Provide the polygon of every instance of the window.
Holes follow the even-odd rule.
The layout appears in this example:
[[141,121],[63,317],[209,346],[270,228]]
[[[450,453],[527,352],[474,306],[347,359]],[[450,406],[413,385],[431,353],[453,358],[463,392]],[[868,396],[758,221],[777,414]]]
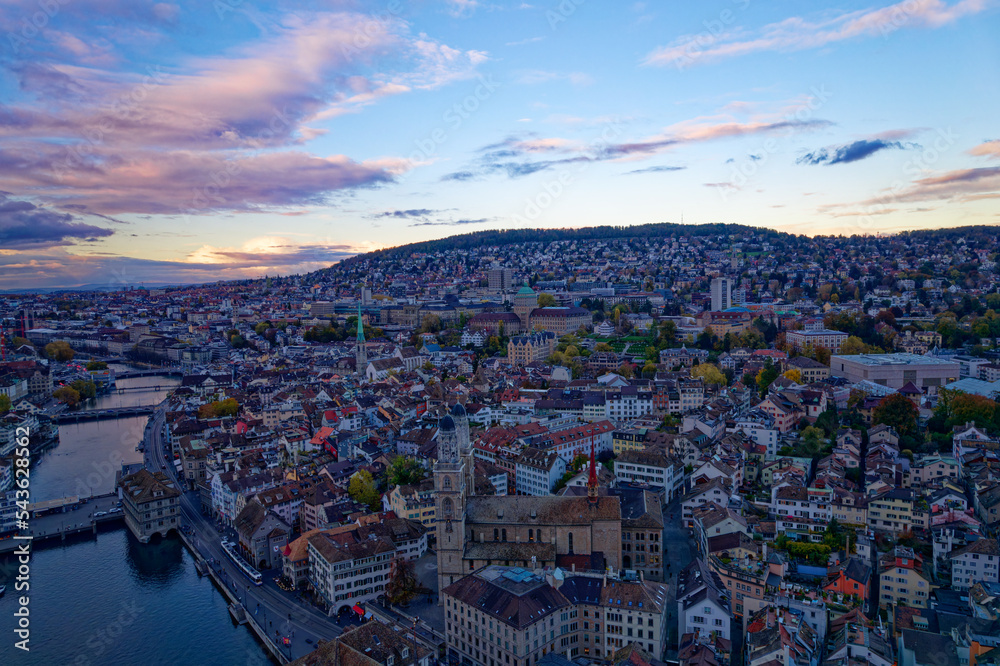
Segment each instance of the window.
[[568,534],[568,551],[569,555],[574,553],[573,534],[574,533],[570,532]]

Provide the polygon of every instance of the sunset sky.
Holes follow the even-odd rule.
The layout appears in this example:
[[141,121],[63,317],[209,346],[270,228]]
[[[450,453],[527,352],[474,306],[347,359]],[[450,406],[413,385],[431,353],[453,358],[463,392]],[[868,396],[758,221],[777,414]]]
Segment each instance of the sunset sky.
[[357,252],[476,230],[665,222],[749,224],[808,234],[856,234],[1000,222],[1000,0],[811,3],[743,0],[700,2],[493,2],[476,0],[381,2],[205,0],[181,3],[132,0],[7,0],[0,9],[0,288],[193,282],[313,271]]

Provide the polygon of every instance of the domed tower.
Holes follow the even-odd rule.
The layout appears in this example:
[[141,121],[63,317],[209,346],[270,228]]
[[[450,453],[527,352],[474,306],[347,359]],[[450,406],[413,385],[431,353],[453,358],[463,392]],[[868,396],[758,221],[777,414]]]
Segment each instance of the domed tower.
[[[464,506],[466,491],[465,461],[459,454],[459,438],[454,418],[447,414],[439,420],[437,437],[438,457],[434,467],[434,477],[436,501],[436,530],[439,591],[463,576],[464,532]],[[443,603],[443,595],[439,595],[439,605]]]

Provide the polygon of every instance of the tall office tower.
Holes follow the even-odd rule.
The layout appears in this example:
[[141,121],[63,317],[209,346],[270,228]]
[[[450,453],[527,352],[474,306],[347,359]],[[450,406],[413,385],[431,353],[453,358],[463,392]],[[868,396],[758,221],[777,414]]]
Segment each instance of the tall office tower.
[[510,268],[499,267],[489,269],[488,274],[488,283],[490,291],[499,292],[506,292],[511,290],[514,285],[514,271]]
[[711,286],[711,310],[714,312],[725,310],[732,306],[731,292],[733,284],[732,278],[720,277],[712,279]]

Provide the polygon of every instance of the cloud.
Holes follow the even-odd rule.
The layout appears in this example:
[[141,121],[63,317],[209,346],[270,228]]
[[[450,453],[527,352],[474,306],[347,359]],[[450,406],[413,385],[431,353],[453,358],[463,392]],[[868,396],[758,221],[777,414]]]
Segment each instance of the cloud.
[[70,244],[76,241],[97,239],[114,235],[112,230],[75,221],[73,216],[67,213],[62,213],[39,207],[27,201],[12,199],[0,192],[0,248],[14,249],[47,247]]
[[518,41],[506,42],[505,45],[509,47],[518,46],[524,45],[532,43],[536,43],[545,40],[544,36],[535,36],[537,37],[526,38]]
[[[170,70],[153,64],[144,74],[82,66],[51,53],[11,64],[24,93],[19,101],[0,106],[0,178],[5,186],[59,205],[79,205],[96,214],[236,211],[327,202],[334,192],[385,184],[411,166],[394,158],[357,162],[344,155],[313,155],[295,148],[328,131],[311,125],[367,106],[386,96],[433,89],[472,75],[487,56],[481,51],[457,50],[423,35],[411,35],[406,21],[348,12],[286,15],[263,27],[264,39],[230,49],[225,55],[199,57],[171,64]],[[168,5],[155,9],[148,20],[161,22],[177,15]],[[128,3],[108,0],[101,11],[129,13]],[[36,40],[47,44],[47,31]]]
[[441,181],[456,181],[463,182],[471,180],[475,178],[476,174],[470,171],[457,171],[459,172],[448,173],[441,177]]
[[603,156],[607,158],[626,157],[632,155],[651,155],[660,153],[680,145],[755,135],[797,131],[806,131],[825,128],[831,126],[832,122],[819,119],[809,119],[801,120],[788,118],[780,120],[740,122],[701,122],[697,121],[678,124],[661,134],[634,141],[609,145],[602,150]]
[[830,147],[807,153],[796,160],[798,164],[818,165],[823,164],[829,165],[855,162],[869,157],[882,150],[895,149],[903,150],[915,147],[915,144],[904,144],[898,141],[888,141],[881,139],[861,139],[845,145]]
[[340,190],[378,186],[390,182],[406,166],[404,160],[375,160],[358,163],[345,156],[317,157],[301,151],[289,151],[264,153],[172,151],[163,153],[139,152],[117,155],[103,149],[97,150],[80,165],[66,165],[52,146],[50,155],[28,153],[0,150],[0,179],[9,186],[21,187],[25,191],[43,191],[50,202],[87,211],[97,211],[107,214],[137,213],[158,214],[261,210],[327,202],[332,194]]
[[382,212],[373,216],[375,218],[394,218],[401,219],[426,217],[441,212],[436,210],[428,209],[409,209],[407,210],[398,210]]
[[526,85],[535,85],[555,82],[560,81],[566,81],[577,86],[585,86],[594,83],[593,78],[588,74],[581,72],[575,72],[563,73],[551,71],[539,70],[525,70],[518,73],[515,79],[515,83]]
[[791,52],[818,48],[845,40],[863,37],[884,37],[905,27],[938,28],[950,24],[966,16],[978,14],[990,6],[990,0],[964,0],[951,4],[938,0],[904,0],[888,7],[847,12],[817,20],[794,17],[764,26],[756,35],[742,30],[724,30],[684,36],[665,46],[655,49],[644,59],[643,64],[656,66],[704,64],[765,51]]
[[629,175],[651,173],[672,172],[686,169],[686,167],[665,165],[660,165],[656,166],[652,166],[627,172],[625,175]]
[[969,155],[993,158],[1000,158],[1000,140],[990,140],[976,146],[968,151]]
[[410,224],[409,227],[451,226],[460,226],[480,224],[490,222],[492,218],[483,218],[481,219],[463,219],[451,221],[422,222]]

